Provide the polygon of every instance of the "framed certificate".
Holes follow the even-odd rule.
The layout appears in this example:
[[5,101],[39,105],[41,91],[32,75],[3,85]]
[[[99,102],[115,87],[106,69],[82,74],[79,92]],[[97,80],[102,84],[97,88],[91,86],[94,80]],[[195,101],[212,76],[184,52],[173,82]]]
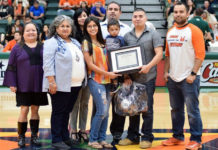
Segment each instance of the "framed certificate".
[[140,46],[130,46],[126,47],[123,47],[119,49],[115,50],[108,51],[109,62],[110,66],[110,71],[116,72],[119,73],[131,73],[139,71],[139,69],[142,65],[143,67],[144,62],[143,60],[144,54],[141,50]]

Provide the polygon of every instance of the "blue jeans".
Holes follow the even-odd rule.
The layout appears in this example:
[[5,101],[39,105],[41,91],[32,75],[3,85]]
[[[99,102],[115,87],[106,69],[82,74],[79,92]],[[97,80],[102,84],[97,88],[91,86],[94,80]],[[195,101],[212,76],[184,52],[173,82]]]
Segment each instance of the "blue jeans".
[[143,122],[141,131],[143,134],[141,138],[141,140],[149,141],[152,142],[154,138],[153,133],[152,135],[153,125],[153,104],[154,100],[153,97],[155,90],[155,85],[156,79],[153,79],[145,83],[146,87],[147,87],[148,103],[148,111],[146,113],[142,113]]
[[91,142],[95,142],[99,141],[99,142],[107,140],[106,139],[106,133],[108,121],[108,114],[110,102],[111,101],[109,84],[100,84],[96,82],[92,79],[89,79],[88,84],[89,88],[93,98],[94,103],[96,108],[96,112],[92,120],[91,125],[90,139],[88,140]]
[[[142,113],[143,122],[142,126],[142,130],[141,131],[143,134],[141,138],[142,141],[148,141],[152,142],[154,138],[153,133],[152,135],[153,123],[153,97],[155,90],[155,83],[156,79],[153,79],[145,83],[140,83],[146,85],[146,90],[148,97],[148,110],[146,113]],[[128,133],[127,138],[133,141],[138,142],[139,140],[139,133],[140,115],[135,115],[137,116],[131,116],[130,119],[130,125],[128,129]]]
[[176,139],[184,140],[183,127],[184,127],[185,115],[184,104],[186,104],[187,109],[188,119],[190,127],[190,131],[191,135],[190,140],[193,141],[201,142],[202,130],[202,122],[200,114],[199,105],[199,100],[198,100],[200,84],[200,77],[198,76],[197,75],[195,81],[191,84],[187,83],[185,78],[184,80],[180,82],[176,82],[169,78],[167,84],[169,90],[170,100],[170,105],[172,109],[171,112],[172,123],[173,129],[173,137],[178,138]]
[[[57,11],[57,15],[66,15],[74,16],[75,12],[75,11],[71,9],[65,10],[64,9],[60,9]],[[66,14],[66,13],[67,13],[68,14]]]

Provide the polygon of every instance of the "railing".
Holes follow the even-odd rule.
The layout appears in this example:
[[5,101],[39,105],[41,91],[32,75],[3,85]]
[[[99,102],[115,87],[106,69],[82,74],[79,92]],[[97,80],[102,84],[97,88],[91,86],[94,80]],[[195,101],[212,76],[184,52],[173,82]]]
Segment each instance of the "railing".
[[136,4],[137,6],[136,0],[131,0],[130,4],[133,5],[134,5],[134,9],[136,9]]

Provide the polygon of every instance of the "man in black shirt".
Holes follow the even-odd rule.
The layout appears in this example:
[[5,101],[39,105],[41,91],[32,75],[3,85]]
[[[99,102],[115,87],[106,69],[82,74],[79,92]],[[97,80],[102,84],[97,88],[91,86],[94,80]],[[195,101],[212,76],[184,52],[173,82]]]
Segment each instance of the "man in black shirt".
[[13,12],[13,8],[8,5],[8,0],[3,0],[1,5],[0,6],[0,21],[6,19],[8,22],[8,24],[11,24],[12,20]]

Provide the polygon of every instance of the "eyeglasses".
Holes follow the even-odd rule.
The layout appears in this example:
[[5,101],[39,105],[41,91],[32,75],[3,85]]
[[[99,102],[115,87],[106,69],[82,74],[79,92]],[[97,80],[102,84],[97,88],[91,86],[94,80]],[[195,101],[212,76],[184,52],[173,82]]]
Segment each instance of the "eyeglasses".
[[89,29],[93,28],[97,28],[99,26],[95,25],[88,25],[87,28],[91,28]]

